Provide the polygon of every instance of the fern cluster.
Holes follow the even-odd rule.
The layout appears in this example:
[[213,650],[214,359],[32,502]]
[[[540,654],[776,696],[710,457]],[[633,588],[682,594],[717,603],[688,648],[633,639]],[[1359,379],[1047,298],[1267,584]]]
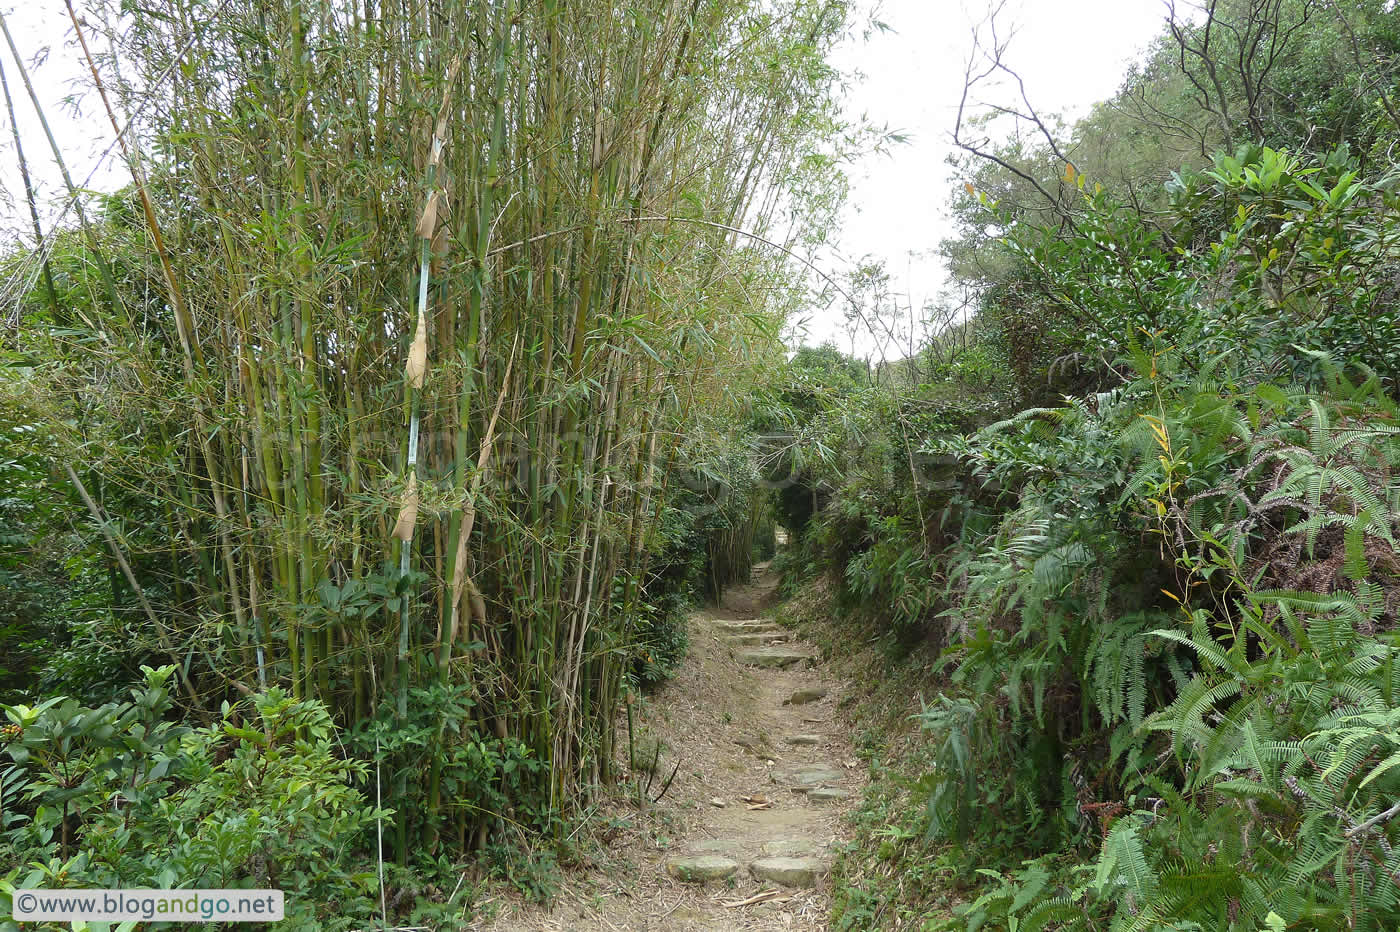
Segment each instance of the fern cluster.
[[[1223,227],[1208,251],[1169,250],[1159,231],[1123,232],[1136,223],[1095,193],[1074,233],[1019,232],[1011,240],[1044,294],[1093,306],[1119,332],[1094,335],[1109,372],[1101,389],[1027,409],[971,433],[923,432],[915,452],[944,470],[936,486],[900,486],[900,431],[872,432],[882,456],[852,459],[808,543],[825,552],[847,594],[866,604],[884,599],[900,626],[921,625],[941,649],[942,688],[917,714],[935,763],[920,783],[924,851],[962,859],[974,890],[946,928],[1113,930],[1400,929],[1400,586],[1400,433],[1393,384],[1356,355],[1335,355],[1318,347],[1351,345],[1326,332],[1342,318],[1282,329],[1257,288],[1271,255],[1249,238],[1264,203],[1295,225],[1279,235],[1294,244],[1350,236],[1344,248],[1364,252],[1392,240],[1400,221],[1392,195],[1343,170],[1343,155],[1309,168],[1300,158],[1259,150],[1200,181],[1194,224],[1209,203]],[[1295,296],[1331,300],[1348,286],[1321,250],[1292,259]],[[1137,306],[1121,305],[1126,283],[1084,280],[1111,266],[1125,278],[1169,269],[1169,288]],[[1363,234],[1364,218],[1312,195],[1339,185],[1366,199],[1379,234]]]

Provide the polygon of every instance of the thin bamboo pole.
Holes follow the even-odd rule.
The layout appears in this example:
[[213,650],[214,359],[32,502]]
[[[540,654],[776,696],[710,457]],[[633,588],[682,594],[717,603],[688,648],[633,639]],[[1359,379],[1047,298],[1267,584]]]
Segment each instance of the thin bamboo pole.
[[14,62],[50,147],[54,159],[85,234],[114,312],[122,312],[126,309],[119,296],[114,277],[98,240],[96,232],[88,217],[80,195],[71,177],[61,150],[55,138],[42,105],[33,86],[30,76],[13,38],[4,15],[0,12],[0,30],[4,36]]
[[35,248],[39,251],[45,290],[55,322],[66,323],[67,317],[60,308],[53,279],[51,267],[37,207],[34,189],[24,151],[18,124],[3,62],[0,62],[0,90],[3,94],[26,200],[32,222],[35,239]]

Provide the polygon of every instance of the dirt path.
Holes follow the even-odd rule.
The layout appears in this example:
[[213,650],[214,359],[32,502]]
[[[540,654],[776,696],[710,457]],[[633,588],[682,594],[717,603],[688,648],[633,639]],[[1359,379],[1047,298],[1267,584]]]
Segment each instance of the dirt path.
[[641,747],[658,738],[664,747],[652,797],[679,763],[671,789],[642,815],[610,815],[620,826],[598,871],[568,875],[549,914],[510,906],[482,929],[659,932],[694,930],[827,930],[827,871],[842,831],[841,816],[857,797],[863,776],[851,747],[848,728],[836,708],[843,684],[827,677],[816,661],[817,652],[764,618],[773,611],[778,580],[760,565],[753,583],[730,589],[719,606],[691,617],[689,655],[674,679],[633,713]]

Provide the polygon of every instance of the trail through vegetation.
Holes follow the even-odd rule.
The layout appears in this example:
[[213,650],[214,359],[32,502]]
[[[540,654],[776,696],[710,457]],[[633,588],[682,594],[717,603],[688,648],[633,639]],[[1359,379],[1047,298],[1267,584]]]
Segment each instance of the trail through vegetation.
[[838,706],[848,685],[826,671],[815,650],[775,623],[777,575],[762,563],[753,582],[732,587],[717,606],[690,618],[691,649],[672,680],[633,713],[636,729],[632,768],[655,773],[651,793],[655,796],[674,768],[676,775],[667,792],[640,813],[617,814],[617,829],[603,842],[606,852],[598,869],[565,877],[554,909],[509,908],[482,929],[651,930],[828,929],[830,871],[845,834],[842,817],[858,794],[864,779],[849,742],[849,724]]
[[[1386,932],[1400,927],[1400,18],[1394,0],[1230,0],[1166,5],[1163,28],[1112,97],[1069,125],[1034,106],[999,2],[975,28],[962,103],[953,116],[947,295],[916,311],[877,261],[817,270],[854,158],[900,137],[841,119],[834,44],[880,24],[841,0],[385,0],[88,0],[67,22],[130,183],[110,194],[80,190],[55,139],[11,138],[27,207],[0,265],[0,932],[29,888],[278,888],[288,892],[284,929],[791,929],[1052,932]],[[872,358],[782,341],[801,313],[832,307],[878,346]],[[1,20],[6,110],[34,103],[34,61]],[[36,151],[57,162],[67,183],[51,204],[27,180]]]

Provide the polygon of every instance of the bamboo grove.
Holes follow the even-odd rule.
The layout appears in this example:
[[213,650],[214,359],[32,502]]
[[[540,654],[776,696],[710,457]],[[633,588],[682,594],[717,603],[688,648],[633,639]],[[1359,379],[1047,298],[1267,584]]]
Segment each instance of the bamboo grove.
[[[17,342],[54,340],[56,364],[42,368],[60,455],[146,610],[128,617],[158,661],[175,663],[192,713],[273,685],[319,701],[387,760],[385,805],[397,809],[397,850],[478,847],[493,830],[569,805],[583,786],[611,779],[613,726],[663,530],[679,494],[711,506],[724,493],[690,427],[722,417],[749,368],[771,359],[793,277],[781,254],[750,233],[791,244],[820,226],[839,182],[819,145],[835,128],[826,49],[847,26],[845,5],[824,0],[641,0],[628,6],[587,0],[363,0],[171,0],[126,15],[107,58],[94,41],[94,75],[113,103],[112,131],[137,114],[128,156],[134,184],[82,223],[84,269],[62,277],[51,333],[20,335]],[[483,740],[521,755],[521,772],[482,796],[462,776]],[[54,295],[41,249],[22,264],[32,302]]]

